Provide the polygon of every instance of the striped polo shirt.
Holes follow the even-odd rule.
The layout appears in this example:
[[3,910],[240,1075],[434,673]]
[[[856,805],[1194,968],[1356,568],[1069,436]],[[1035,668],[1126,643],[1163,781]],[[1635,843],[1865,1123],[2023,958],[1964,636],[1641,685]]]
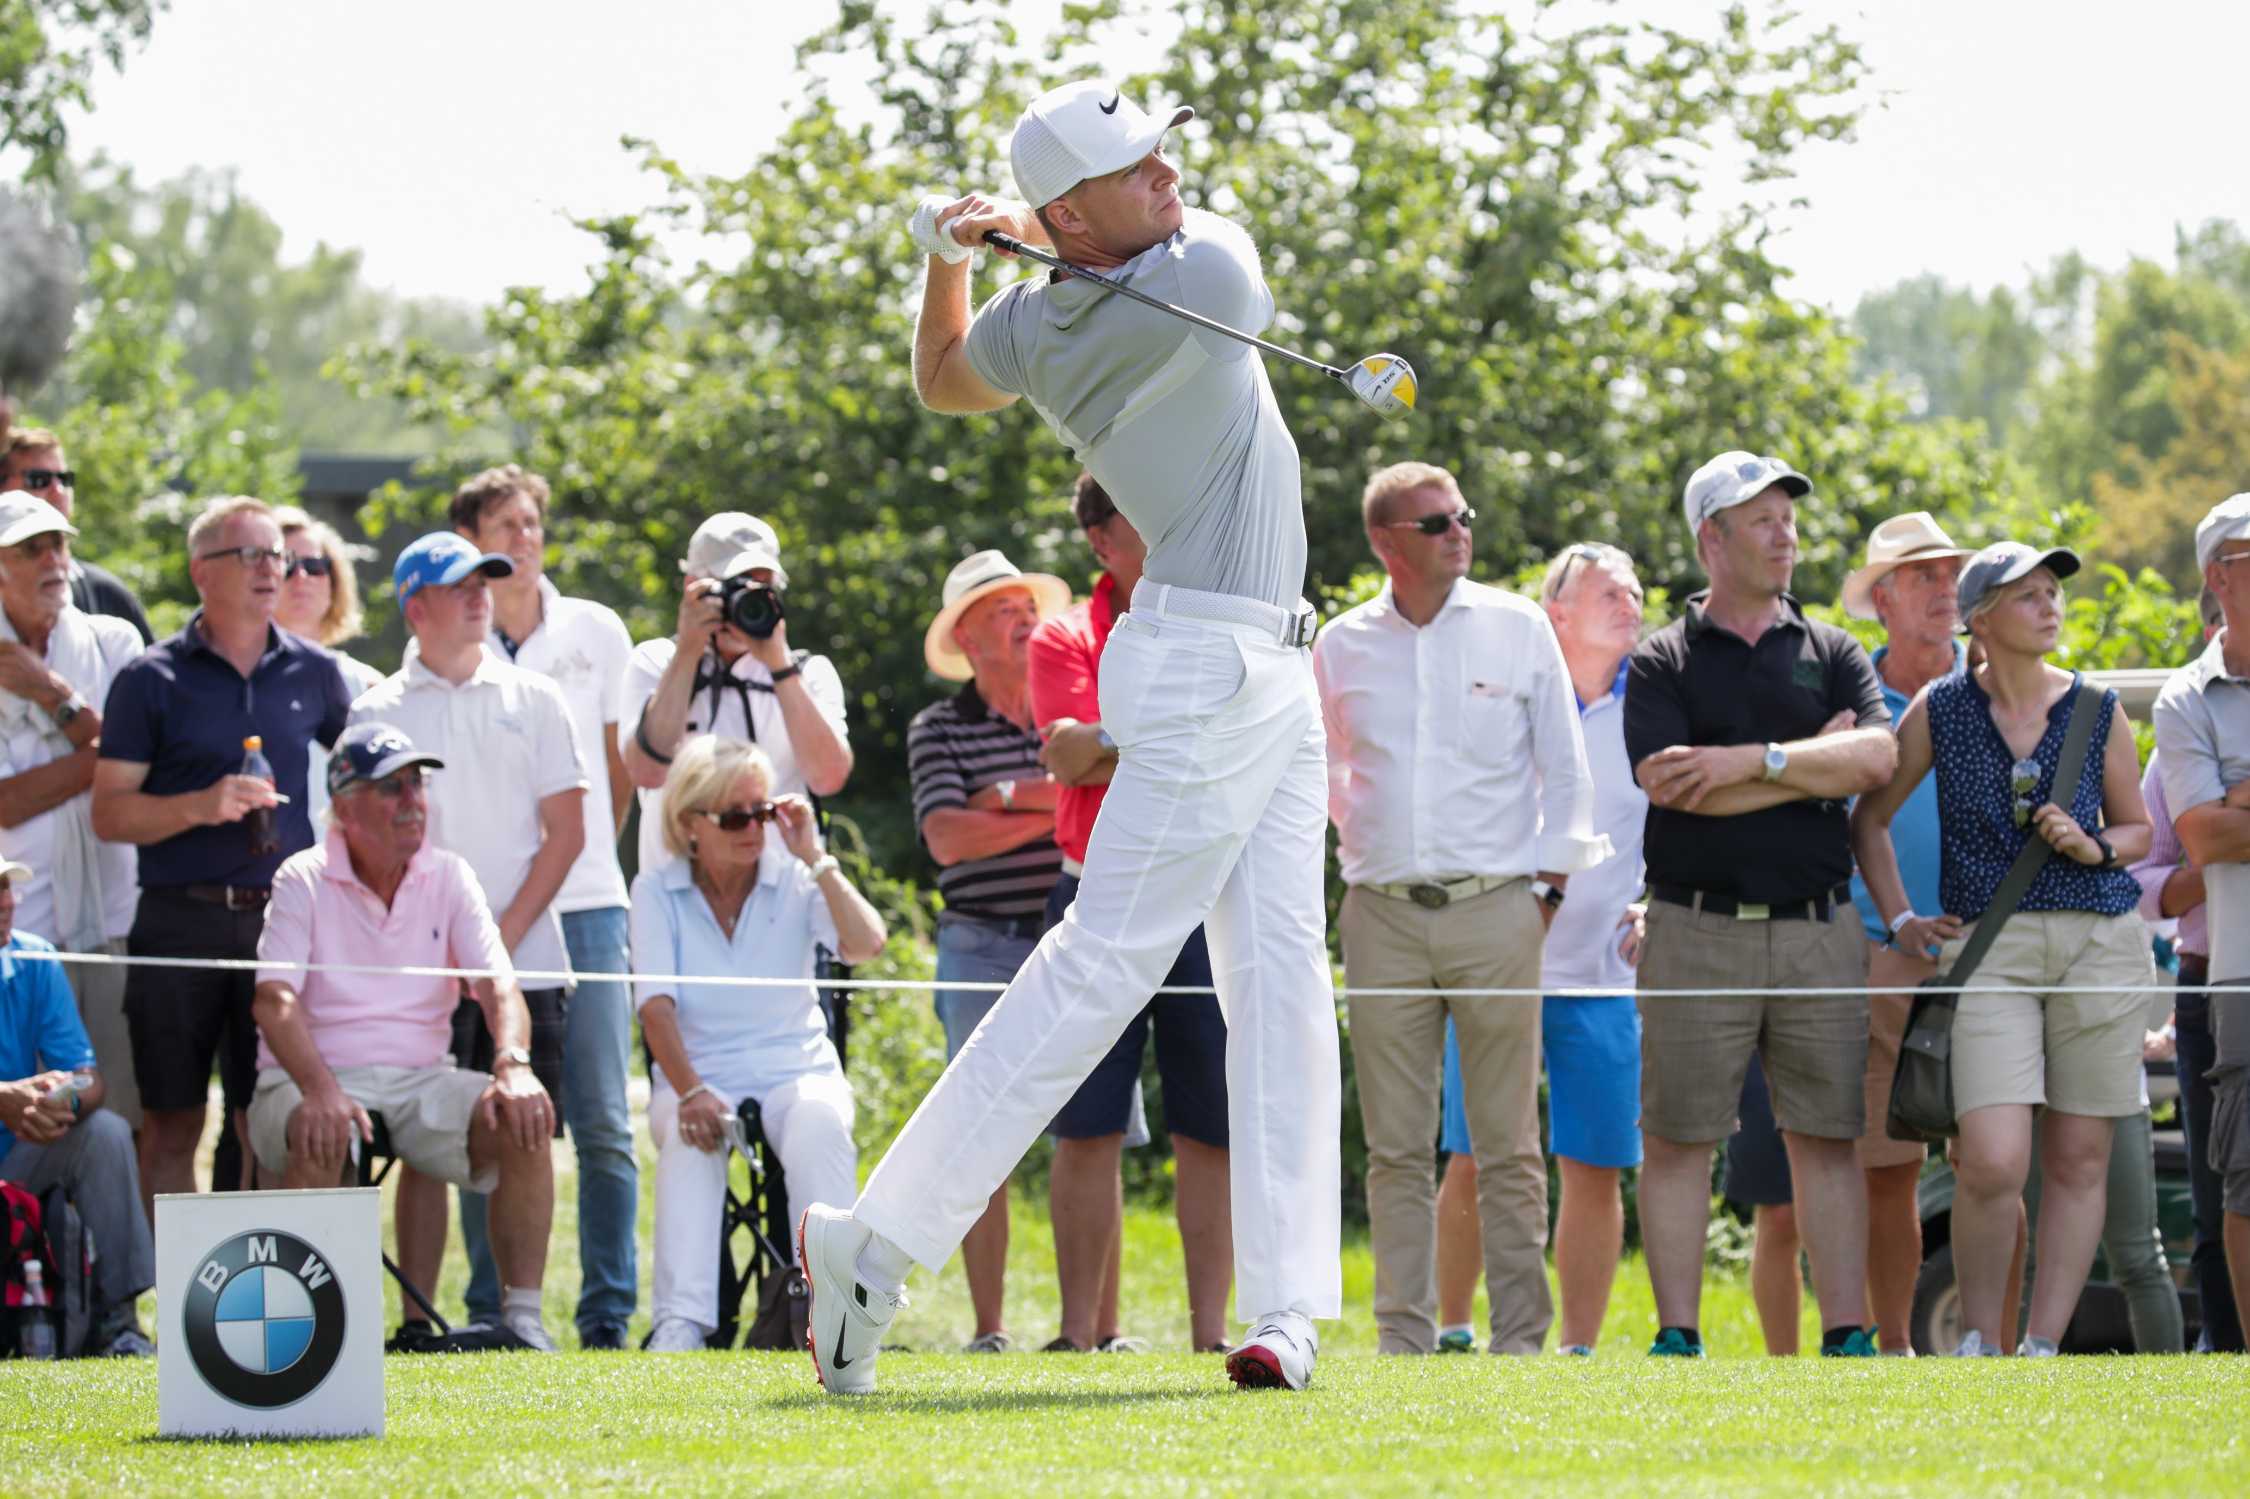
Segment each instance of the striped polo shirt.
[[[971,681],[953,696],[934,703],[916,715],[908,730],[908,760],[917,828],[936,810],[967,807],[971,794],[1002,781],[1042,777],[1037,735],[990,711]],[[996,920],[1039,916],[1061,872],[1062,852],[1051,835],[996,856],[962,861],[940,870],[938,885],[948,914]]]

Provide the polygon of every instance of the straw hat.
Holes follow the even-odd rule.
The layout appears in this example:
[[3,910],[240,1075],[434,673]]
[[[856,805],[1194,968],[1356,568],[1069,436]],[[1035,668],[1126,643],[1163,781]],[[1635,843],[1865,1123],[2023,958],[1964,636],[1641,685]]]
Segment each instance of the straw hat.
[[1905,563],[1949,557],[1968,557],[1971,551],[1957,546],[1928,512],[1917,511],[1883,521],[1869,537],[1866,565],[1849,574],[1842,585],[1841,604],[1852,617],[1870,620],[1877,618],[1872,598],[1873,585],[1884,575]]
[[952,568],[943,586],[942,607],[929,626],[925,638],[925,659],[932,673],[947,680],[968,681],[974,674],[967,658],[954,641],[954,629],[964,613],[978,601],[994,593],[1019,588],[1030,592],[1042,620],[1067,609],[1072,601],[1070,586],[1057,576],[1040,573],[1023,573],[997,549],[975,553]]

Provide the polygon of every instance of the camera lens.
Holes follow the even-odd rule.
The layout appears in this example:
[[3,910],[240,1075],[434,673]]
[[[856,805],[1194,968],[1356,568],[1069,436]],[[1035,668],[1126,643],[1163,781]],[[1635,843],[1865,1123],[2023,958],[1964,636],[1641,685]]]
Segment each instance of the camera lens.
[[769,638],[784,615],[779,592],[769,585],[744,578],[726,580],[723,586],[724,617],[732,627],[744,634],[759,639]]

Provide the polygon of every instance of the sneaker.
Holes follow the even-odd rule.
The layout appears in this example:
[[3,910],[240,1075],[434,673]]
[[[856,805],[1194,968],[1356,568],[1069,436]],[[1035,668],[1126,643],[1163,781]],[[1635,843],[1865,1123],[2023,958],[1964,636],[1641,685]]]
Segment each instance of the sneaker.
[[[1073,1342],[1065,1336],[1058,1336],[1042,1347],[1041,1351],[1049,1353],[1083,1353],[1089,1350]],[[985,1351],[972,1348],[968,1351]]]
[[1595,1349],[1590,1345],[1579,1344],[1560,1346],[1557,1351],[1559,1355],[1581,1357],[1590,1357],[1594,1355]]
[[1960,1357],[2000,1357],[2003,1351],[2000,1347],[1986,1343],[1978,1331],[1971,1329],[1964,1336],[1955,1349],[1953,1356]]
[[1235,1345],[1223,1337],[1209,1344],[1196,1350],[1198,1353],[1224,1356],[1231,1355],[1234,1351]]
[[1014,1344],[1012,1336],[1004,1331],[994,1331],[977,1336],[964,1346],[963,1351],[970,1354],[998,1354],[1012,1350]]
[[654,1353],[701,1352],[708,1348],[707,1335],[704,1329],[689,1319],[681,1317],[667,1317],[658,1321],[644,1346],[646,1351]]
[[558,1347],[546,1330],[540,1317],[533,1312],[503,1315],[502,1325],[519,1340],[527,1350],[545,1353],[559,1352]]
[[135,1326],[129,1326],[116,1334],[100,1349],[99,1357],[149,1357],[157,1353],[154,1344]]
[[859,1280],[855,1262],[873,1234],[846,1211],[814,1203],[799,1220],[797,1251],[809,1288],[807,1345],[821,1386],[831,1394],[872,1393],[881,1336],[907,1301],[903,1293],[884,1292]]
[[1151,1346],[1146,1339],[1122,1334],[1114,1334],[1098,1342],[1094,1351],[1109,1354],[1147,1354]]
[[582,1351],[623,1351],[627,1345],[627,1328],[622,1324],[603,1322],[580,1328],[580,1347]]
[[1476,1352],[1476,1340],[1472,1331],[1455,1328],[1442,1333],[1438,1339],[1435,1351],[1440,1354],[1467,1354]]
[[1676,1328],[1666,1328],[1661,1330],[1649,1350],[1649,1356],[1670,1356],[1700,1358],[1705,1357],[1705,1350],[1700,1341],[1691,1343],[1683,1332]]
[[2017,1350],[2017,1357],[2057,1357],[2060,1353],[2058,1341],[2027,1335],[2022,1340]]
[[1226,1368],[1231,1379],[1241,1388],[1272,1388],[1305,1389],[1309,1384],[1317,1352],[1317,1337],[1309,1319],[1296,1312],[1279,1312],[1258,1320],[1227,1359]]
[[1821,1347],[1821,1355],[1825,1357],[1877,1357],[1879,1352],[1874,1335],[1867,1328],[1855,1328],[1840,1342],[1834,1345]]

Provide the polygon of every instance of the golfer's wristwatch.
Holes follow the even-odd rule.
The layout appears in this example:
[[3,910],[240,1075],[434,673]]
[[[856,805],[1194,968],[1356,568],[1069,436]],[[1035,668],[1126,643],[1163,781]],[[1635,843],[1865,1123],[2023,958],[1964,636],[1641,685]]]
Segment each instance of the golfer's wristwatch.
[[1778,781],[1785,772],[1788,762],[1787,751],[1778,743],[1769,743],[1765,749],[1762,761],[1762,780],[1769,783]]
[[529,1052],[521,1046],[511,1046],[499,1049],[495,1052],[494,1063],[495,1069],[501,1061],[513,1062],[526,1067],[530,1067],[531,1059]]

